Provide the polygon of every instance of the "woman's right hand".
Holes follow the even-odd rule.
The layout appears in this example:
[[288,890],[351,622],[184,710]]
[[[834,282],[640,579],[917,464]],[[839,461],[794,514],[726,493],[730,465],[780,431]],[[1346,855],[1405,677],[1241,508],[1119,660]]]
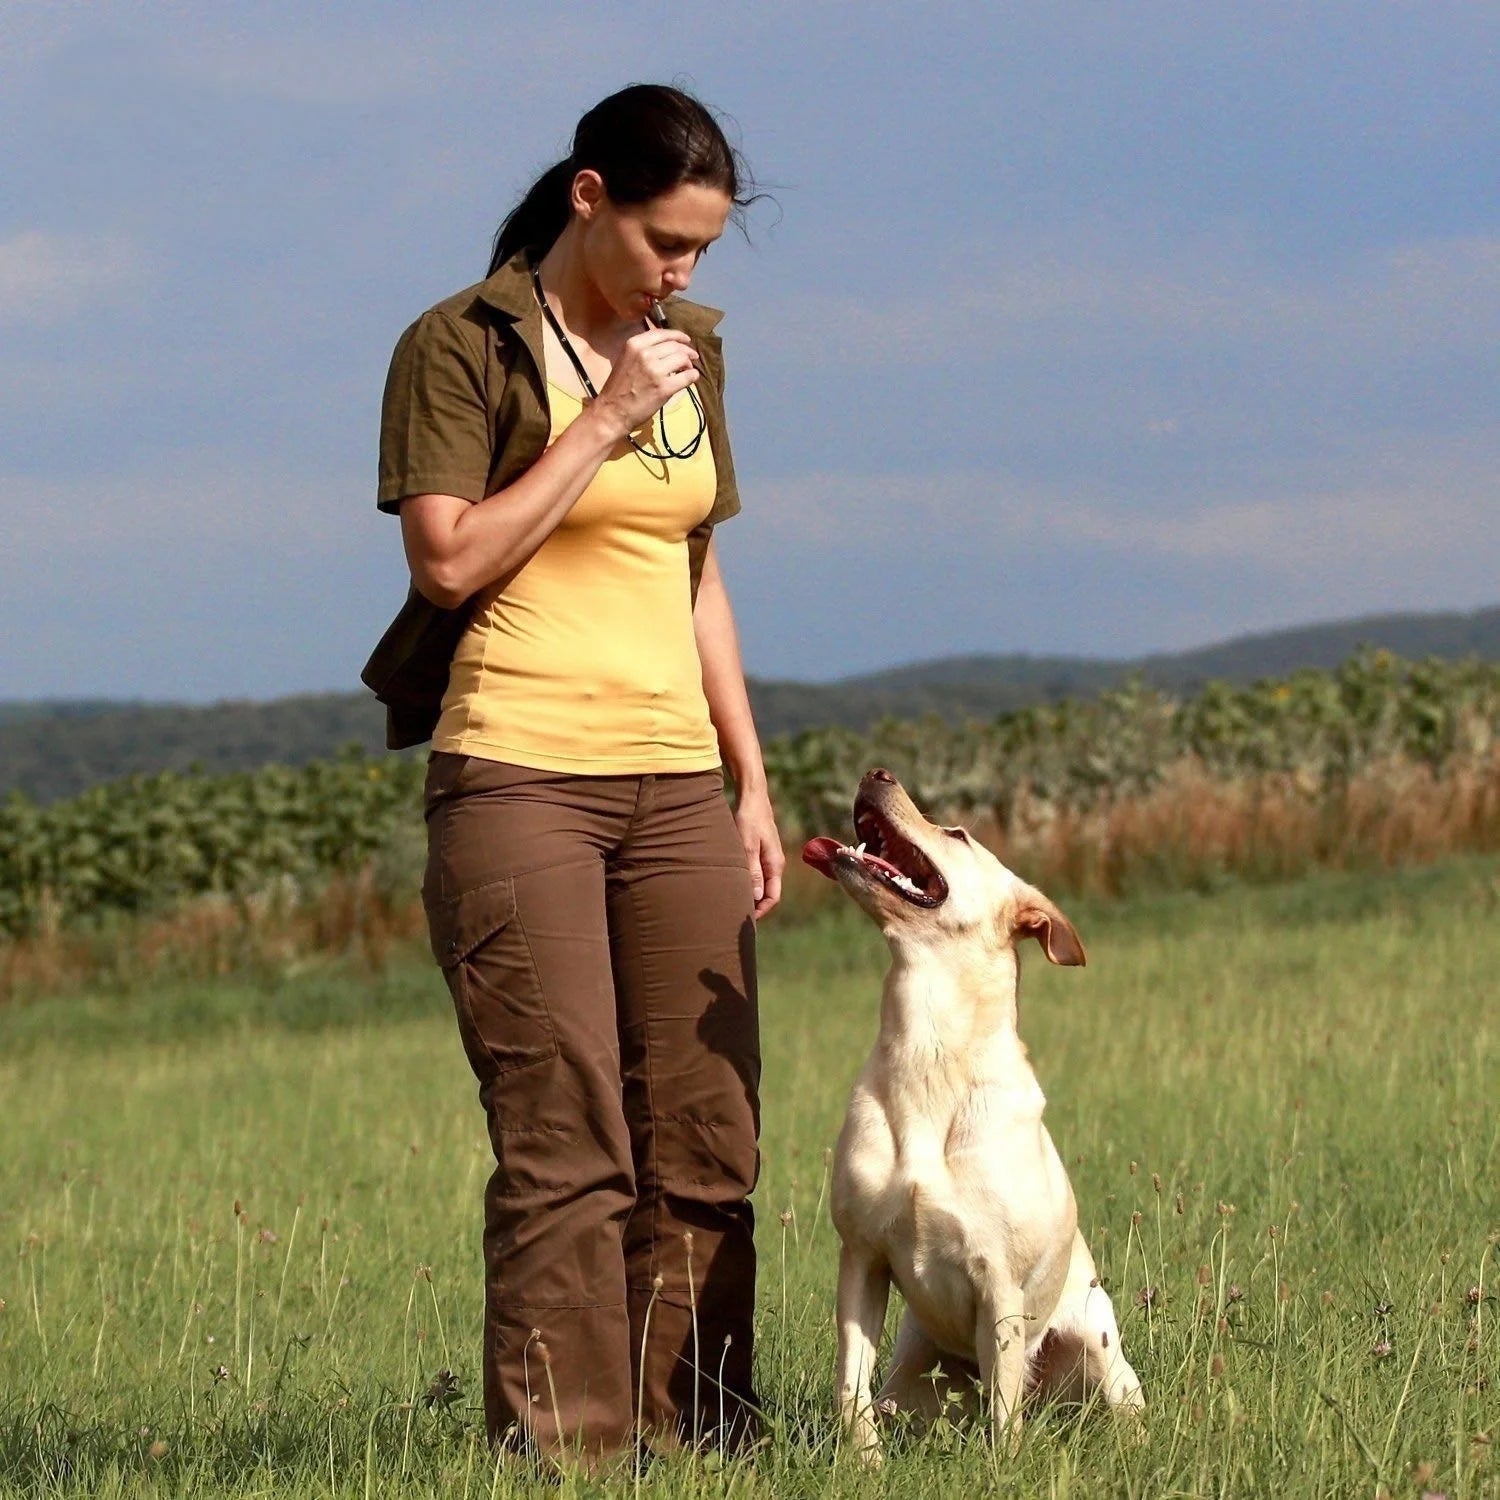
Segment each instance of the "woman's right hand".
[[655,328],[638,333],[628,339],[593,407],[598,418],[610,424],[618,439],[625,439],[643,425],[676,394],[699,379],[699,355],[686,333],[675,329]]

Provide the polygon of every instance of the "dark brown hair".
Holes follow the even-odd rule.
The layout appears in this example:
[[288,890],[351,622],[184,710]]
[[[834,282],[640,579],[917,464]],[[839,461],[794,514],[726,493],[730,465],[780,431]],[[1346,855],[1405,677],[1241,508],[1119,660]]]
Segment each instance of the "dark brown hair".
[[489,275],[523,249],[538,259],[548,251],[566,225],[571,212],[570,189],[576,173],[587,168],[598,172],[613,204],[641,205],[687,182],[721,188],[732,200],[736,216],[750,202],[745,165],[708,107],[682,90],[665,85],[633,84],[607,97],[582,116],[576,127],[569,156],[543,173],[502,223],[494,238]]

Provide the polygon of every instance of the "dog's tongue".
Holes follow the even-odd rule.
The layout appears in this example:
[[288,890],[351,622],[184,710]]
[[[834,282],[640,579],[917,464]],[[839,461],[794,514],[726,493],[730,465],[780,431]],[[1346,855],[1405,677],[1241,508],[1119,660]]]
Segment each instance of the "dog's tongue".
[[[838,839],[826,836],[820,836],[809,841],[803,848],[802,857],[805,862],[831,879],[835,879],[834,856],[843,846]],[[886,872],[892,877],[898,879],[904,874],[898,867],[881,857],[865,851],[861,856],[864,862]]]
[[826,836],[820,836],[809,841],[804,847],[802,854],[803,861],[831,879],[835,878],[833,863],[834,855],[841,846],[839,840]]

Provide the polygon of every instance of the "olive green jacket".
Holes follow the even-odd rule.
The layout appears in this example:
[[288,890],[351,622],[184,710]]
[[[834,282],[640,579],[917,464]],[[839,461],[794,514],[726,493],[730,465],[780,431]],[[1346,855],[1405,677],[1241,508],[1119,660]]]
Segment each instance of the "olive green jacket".
[[[503,265],[494,275],[426,311],[398,340],[385,387],[380,438],[378,506],[394,515],[404,497],[444,492],[476,503],[512,483],[544,453],[550,432],[540,309],[533,293],[528,259],[522,253]],[[398,750],[431,739],[446,690],[452,656],[472,612],[473,600],[451,611],[431,603],[414,589],[372,653],[360,677],[387,707],[387,745]],[[703,376],[698,386],[717,475],[716,500],[707,518],[688,535],[690,597],[694,600],[712,528],[740,509],[724,417],[722,349],[714,330],[722,313],[675,297],[665,305],[669,326],[688,332],[700,354]]]

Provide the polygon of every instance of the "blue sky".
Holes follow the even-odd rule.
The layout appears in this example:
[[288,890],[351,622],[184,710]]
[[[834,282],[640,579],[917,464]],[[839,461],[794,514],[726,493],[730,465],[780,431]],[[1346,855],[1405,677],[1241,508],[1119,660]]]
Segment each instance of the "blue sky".
[[778,201],[751,211],[749,244],[727,236],[700,268],[693,293],[724,308],[730,415],[745,509],[719,536],[752,673],[815,679],[953,652],[1124,654],[1196,644],[1254,629],[1391,609],[1475,608],[1500,600],[1500,197],[1500,12],[1489,4],[1193,3],[609,5],[0,3],[0,698],[99,696],[204,700],[347,688],[405,588],[397,525],[372,504],[379,395],[392,343],[418,311],[482,276],[494,225],[535,173],[563,154],[578,113],[625,81],[681,80],[732,118],[747,158]]

